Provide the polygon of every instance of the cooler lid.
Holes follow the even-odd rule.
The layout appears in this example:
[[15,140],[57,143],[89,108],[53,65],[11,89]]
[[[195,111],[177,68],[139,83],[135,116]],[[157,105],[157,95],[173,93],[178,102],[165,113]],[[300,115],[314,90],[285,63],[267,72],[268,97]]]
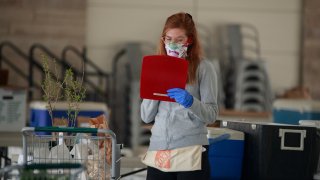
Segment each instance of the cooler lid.
[[[108,109],[105,103],[89,102],[82,102],[80,103],[79,104],[79,110],[82,111],[102,111],[106,112]],[[42,101],[32,101],[29,106],[31,110],[32,109],[41,110],[46,110],[47,104],[46,102]],[[67,110],[68,108],[68,103],[65,101],[62,101],[54,103],[54,109],[57,110]]]
[[299,120],[299,124],[304,126],[308,126],[317,127],[315,128],[320,129],[320,120]]
[[282,127],[280,128],[284,127],[303,128],[305,127],[310,128],[315,128],[315,126],[306,125],[308,126],[306,126],[301,124],[301,125],[290,124],[286,124],[270,122],[259,122],[247,121],[243,121],[230,120],[226,121],[222,121],[221,126],[224,127],[228,127],[228,123],[230,122],[231,123],[238,123],[250,125],[252,129],[256,129],[258,125],[259,126],[273,126]]
[[273,105],[273,109],[279,110],[283,109],[288,110],[295,110],[301,112],[305,111],[320,112],[320,101],[311,100],[297,99],[278,99],[274,101]]
[[207,128],[208,132],[208,138],[214,138],[220,136],[224,134],[229,134],[230,136],[231,137],[227,139],[236,140],[244,140],[244,134],[243,132],[230,129],[226,128],[221,128],[209,127]]

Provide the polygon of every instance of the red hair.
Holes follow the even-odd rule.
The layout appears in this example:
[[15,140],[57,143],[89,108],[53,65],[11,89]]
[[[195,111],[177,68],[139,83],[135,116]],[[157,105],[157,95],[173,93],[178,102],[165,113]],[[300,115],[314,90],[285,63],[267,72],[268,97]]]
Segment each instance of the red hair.
[[[194,21],[193,20],[191,15],[187,13],[182,12],[175,14],[174,14],[167,18],[165,25],[163,29],[161,37],[163,38],[166,34],[169,29],[177,28],[185,30],[186,34],[188,37],[188,41],[190,44],[188,47],[186,60],[187,59],[189,61],[188,74],[188,83],[192,84],[196,82],[196,72],[198,67],[200,63],[202,53],[197,33]],[[157,53],[161,55],[166,55],[165,45],[162,39],[160,39],[158,46],[158,48]]]

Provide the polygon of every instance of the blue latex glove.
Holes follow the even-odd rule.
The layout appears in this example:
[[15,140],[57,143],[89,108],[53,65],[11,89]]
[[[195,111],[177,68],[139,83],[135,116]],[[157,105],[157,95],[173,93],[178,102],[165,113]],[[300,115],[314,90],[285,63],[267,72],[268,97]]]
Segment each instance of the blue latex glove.
[[167,89],[168,96],[173,99],[175,99],[176,102],[182,105],[186,108],[192,107],[191,106],[193,103],[193,97],[190,93],[185,90],[178,88],[173,88],[168,90]]

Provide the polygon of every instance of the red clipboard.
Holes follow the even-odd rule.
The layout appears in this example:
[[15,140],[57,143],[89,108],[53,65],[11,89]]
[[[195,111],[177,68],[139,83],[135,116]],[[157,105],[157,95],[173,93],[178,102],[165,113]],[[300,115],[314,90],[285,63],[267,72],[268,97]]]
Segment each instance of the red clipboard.
[[186,84],[187,80],[188,68],[188,61],[184,59],[163,55],[152,55],[150,56],[146,56],[143,58],[141,74],[140,85],[140,98],[147,99],[158,100],[175,102],[175,100],[168,97],[167,94],[167,90],[173,88],[178,88],[185,89]]

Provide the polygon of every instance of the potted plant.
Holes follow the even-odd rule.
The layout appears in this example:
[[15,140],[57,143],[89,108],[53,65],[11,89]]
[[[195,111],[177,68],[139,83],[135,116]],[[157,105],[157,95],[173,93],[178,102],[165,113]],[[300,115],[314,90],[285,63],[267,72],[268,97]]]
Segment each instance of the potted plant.
[[75,124],[79,111],[79,106],[85,97],[86,90],[83,86],[84,68],[82,71],[82,77],[79,81],[75,76],[71,68],[67,69],[64,75],[63,79],[60,79],[57,69],[56,62],[53,58],[52,63],[55,69],[53,74],[50,69],[49,62],[50,58],[44,55],[41,55],[44,74],[44,79],[41,86],[44,93],[43,97],[47,105],[47,109],[49,113],[52,124],[54,126],[54,115],[53,113],[55,108],[55,104],[59,101],[64,99],[67,103],[67,118],[62,117],[62,119],[66,121],[68,126],[75,127],[76,123]]

